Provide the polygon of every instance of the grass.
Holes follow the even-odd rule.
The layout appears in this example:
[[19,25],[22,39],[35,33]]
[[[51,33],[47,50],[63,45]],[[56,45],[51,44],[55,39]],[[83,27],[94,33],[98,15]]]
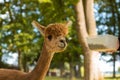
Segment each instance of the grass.
[[[65,78],[57,77],[46,77],[45,80],[71,80],[69,78]],[[73,79],[76,80],[83,80],[81,79]]]
[[45,80],[63,80],[61,78],[55,77],[46,77]]
[[107,78],[104,79],[106,80],[120,80],[120,77],[116,78],[107,77]]
[[[71,80],[69,78],[65,78],[55,77],[46,77],[45,80]],[[111,78],[106,78],[103,80],[120,80],[120,76],[119,78],[113,78],[109,77]],[[84,80],[82,79],[73,79],[76,80]]]

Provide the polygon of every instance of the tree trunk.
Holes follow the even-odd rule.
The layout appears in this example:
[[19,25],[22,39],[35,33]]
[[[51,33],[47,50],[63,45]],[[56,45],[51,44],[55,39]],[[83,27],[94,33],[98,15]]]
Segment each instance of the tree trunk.
[[[119,21],[117,21],[115,13],[117,14],[117,9],[116,9],[117,7],[115,0],[111,0],[111,7],[112,7],[112,10],[111,11],[112,11],[112,17],[113,17],[113,28],[114,30],[113,30],[113,33],[115,35],[115,32],[116,32],[116,26],[119,26],[119,24],[117,24]],[[115,60],[116,60],[116,54],[115,53],[112,56],[113,57],[113,78],[115,78],[116,77],[116,72],[115,72]],[[117,15],[117,17],[120,17]],[[115,10],[116,10],[116,11]]]
[[81,73],[80,68],[81,66],[79,62],[75,67],[74,69],[75,73],[75,77],[77,78],[81,78],[81,76],[80,71]]
[[[76,16],[76,20],[77,24],[76,28],[78,36],[78,39],[80,43],[81,44],[83,49],[85,59],[84,57],[84,59],[85,63],[84,61],[85,71],[85,80],[90,80],[90,61],[89,63],[90,59],[90,55],[91,57],[90,53],[89,55],[90,51],[88,45],[86,41],[86,39],[88,35],[86,30],[85,17],[83,8],[83,4],[82,0],[78,0],[80,1],[75,5]],[[85,57],[88,56],[87,58]]]
[[113,78],[115,78],[116,77],[115,66],[116,54],[114,52],[113,57]]
[[[92,36],[97,35],[96,26],[96,24],[94,16],[94,7],[93,9],[94,4],[94,0],[83,0],[84,4],[84,9],[85,15],[86,25],[89,36]],[[104,78],[102,77],[98,64],[99,66],[98,62],[99,64],[99,55],[98,57],[99,53],[99,52],[92,51],[89,53],[90,55],[91,56],[87,56],[86,54],[85,58],[89,58],[88,57],[90,58],[90,67],[89,65],[90,69],[90,72],[91,76],[90,76],[90,80],[101,80]],[[89,76],[89,75],[86,74],[86,76]]]
[[29,72],[28,65],[27,66],[27,61],[26,56],[27,58],[26,54],[24,54],[22,60],[22,64],[24,72]]
[[61,61],[59,67],[60,65],[60,73],[61,77],[64,77],[64,63],[62,62]]
[[74,66],[72,62],[70,62],[70,80],[75,80],[75,77]]
[[2,65],[2,57],[3,53],[2,55],[2,49],[0,47],[0,68],[2,67],[1,63]]
[[22,50],[18,49],[18,66],[21,71],[24,71],[22,64],[22,58],[21,51]]
[[0,47],[0,62],[2,62],[2,49]]
[[[78,34],[78,38],[80,43],[82,46],[84,54],[84,63],[85,73],[84,80],[103,80],[103,78],[98,67],[98,52],[92,51],[89,49],[86,39],[88,37],[88,33],[90,36],[97,35],[96,29],[96,25],[94,17],[93,8],[93,0],[79,0],[79,1],[75,6],[76,16],[77,14],[76,18],[77,26],[76,26]],[[83,4],[84,1],[84,6]]]

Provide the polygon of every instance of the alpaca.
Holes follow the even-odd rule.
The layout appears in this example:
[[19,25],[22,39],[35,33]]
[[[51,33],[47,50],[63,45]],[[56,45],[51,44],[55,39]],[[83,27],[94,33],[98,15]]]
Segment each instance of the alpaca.
[[21,71],[8,69],[0,69],[0,80],[44,80],[45,77],[50,65],[52,59],[54,55],[54,53],[64,51],[67,45],[66,40],[65,38],[68,33],[68,28],[67,28],[70,24],[72,22],[63,23],[65,24],[59,23],[50,24],[46,27],[45,27],[39,24],[38,22],[34,21],[32,23],[33,26],[37,27],[43,36],[44,38],[43,48],[42,49],[41,54],[38,60],[37,64],[33,70],[31,72],[27,73]]

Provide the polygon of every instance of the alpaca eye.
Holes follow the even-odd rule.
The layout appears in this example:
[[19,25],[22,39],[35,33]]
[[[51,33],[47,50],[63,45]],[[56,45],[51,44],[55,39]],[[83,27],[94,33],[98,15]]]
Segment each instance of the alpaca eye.
[[52,35],[48,35],[48,39],[51,40],[52,39]]

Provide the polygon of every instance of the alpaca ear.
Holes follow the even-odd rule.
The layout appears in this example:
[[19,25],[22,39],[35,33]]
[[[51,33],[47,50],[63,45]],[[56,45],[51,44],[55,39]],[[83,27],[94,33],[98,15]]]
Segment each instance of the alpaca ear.
[[32,21],[32,24],[35,28],[36,26],[44,37],[45,35],[45,27],[41,25],[36,21],[34,21],[36,20]]
[[68,21],[65,23],[66,27],[67,27],[72,25],[72,21]]

